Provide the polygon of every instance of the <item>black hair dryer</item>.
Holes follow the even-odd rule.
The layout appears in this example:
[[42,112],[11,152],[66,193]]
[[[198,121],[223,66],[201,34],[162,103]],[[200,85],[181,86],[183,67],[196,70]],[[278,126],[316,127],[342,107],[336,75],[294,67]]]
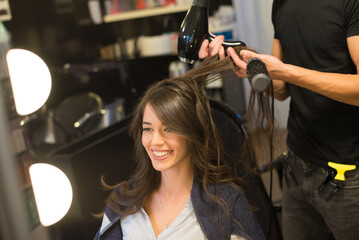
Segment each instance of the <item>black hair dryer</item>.
[[[208,24],[209,0],[194,0],[184,19],[181,25],[179,33],[178,42],[178,56],[181,61],[187,63],[193,64],[199,58],[198,55],[202,42],[207,38],[209,41],[213,40],[213,37],[209,35],[208,28]],[[237,41],[224,41],[222,45],[225,47],[246,46],[245,42]]]

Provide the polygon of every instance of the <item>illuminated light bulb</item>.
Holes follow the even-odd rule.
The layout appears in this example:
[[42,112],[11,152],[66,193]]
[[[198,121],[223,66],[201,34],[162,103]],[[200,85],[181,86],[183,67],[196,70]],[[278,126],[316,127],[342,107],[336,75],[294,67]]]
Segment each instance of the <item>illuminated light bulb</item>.
[[37,207],[40,221],[43,226],[49,226],[57,222],[63,218],[66,214],[70,208],[73,196],[73,193],[70,181],[67,177],[61,170],[54,166],[49,164],[43,163],[37,163],[30,166],[29,171],[32,184],[33,188],[34,195]]
[[27,50],[21,49],[10,49],[6,56],[10,79],[13,91],[15,103],[17,113],[22,116],[30,114],[41,108],[48,98],[51,91],[51,77],[50,72],[45,62],[37,55]]

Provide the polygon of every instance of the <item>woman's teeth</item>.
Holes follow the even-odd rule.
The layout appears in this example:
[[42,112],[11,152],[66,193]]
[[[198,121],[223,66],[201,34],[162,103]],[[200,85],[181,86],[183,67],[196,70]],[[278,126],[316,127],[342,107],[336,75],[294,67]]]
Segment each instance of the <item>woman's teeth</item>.
[[166,155],[168,155],[172,152],[170,151],[153,151],[153,154],[157,157],[162,157]]

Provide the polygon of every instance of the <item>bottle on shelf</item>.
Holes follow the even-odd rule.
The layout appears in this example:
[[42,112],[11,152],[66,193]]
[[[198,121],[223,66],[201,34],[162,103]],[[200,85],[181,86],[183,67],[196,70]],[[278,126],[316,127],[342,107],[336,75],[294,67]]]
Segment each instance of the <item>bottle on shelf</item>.
[[0,22],[0,80],[9,78],[9,74],[7,66],[6,57],[6,55],[11,46],[10,41],[11,39],[10,34],[7,30],[5,26],[1,20]]

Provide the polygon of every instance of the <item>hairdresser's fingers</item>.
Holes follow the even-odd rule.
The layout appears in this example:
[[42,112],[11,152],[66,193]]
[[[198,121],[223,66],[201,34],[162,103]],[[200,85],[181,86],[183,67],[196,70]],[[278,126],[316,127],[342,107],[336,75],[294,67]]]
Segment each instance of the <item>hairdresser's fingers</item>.
[[200,48],[199,53],[198,55],[200,59],[202,59],[208,57],[209,53],[208,55],[208,50],[209,42],[206,38],[202,43]]
[[240,54],[240,55],[246,63],[247,62],[249,62],[247,61],[254,57],[259,57],[259,54],[256,53],[252,51],[246,50],[241,50],[239,54]]
[[216,35],[211,32],[209,32],[209,35],[213,37],[216,37]]
[[223,46],[222,45],[219,49],[219,59],[222,60],[225,58],[225,51]]
[[209,45],[209,55],[212,56],[213,56],[219,53],[219,50],[222,46],[223,40],[224,42],[224,36],[222,35],[218,35],[220,36],[217,36],[213,39]]
[[245,61],[241,60],[241,58],[240,58],[232,47],[230,47],[227,49],[227,53],[229,57],[231,57],[232,60],[235,64],[237,66],[241,69],[245,71],[246,69],[246,65],[247,65]]

